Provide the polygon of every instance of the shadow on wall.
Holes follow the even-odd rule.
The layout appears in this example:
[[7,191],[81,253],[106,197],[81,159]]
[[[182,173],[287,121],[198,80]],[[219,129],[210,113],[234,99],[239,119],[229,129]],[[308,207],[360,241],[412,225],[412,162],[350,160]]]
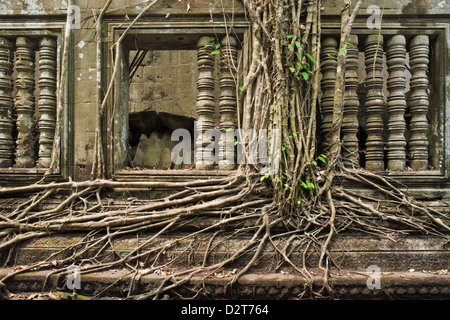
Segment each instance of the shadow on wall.
[[428,13],[429,11],[429,4],[427,1],[421,0],[411,0],[411,2],[406,5],[403,6],[402,11],[403,14],[418,14],[423,15]]
[[[194,126],[195,118],[165,112],[149,111],[143,111],[141,112],[133,112],[129,114],[129,128],[130,136],[129,140],[130,150],[129,156],[130,166],[136,168],[159,169],[181,169],[189,166],[185,164],[175,165],[172,161],[171,152],[174,146],[180,142],[171,140],[172,132],[177,129],[184,129],[189,130],[192,140],[194,136]],[[191,141],[191,145],[193,146],[193,141]]]

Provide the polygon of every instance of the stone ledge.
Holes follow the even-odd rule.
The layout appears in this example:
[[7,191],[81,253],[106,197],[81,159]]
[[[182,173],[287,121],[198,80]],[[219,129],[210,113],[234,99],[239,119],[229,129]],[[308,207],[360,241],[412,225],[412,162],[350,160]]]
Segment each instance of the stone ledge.
[[[411,236],[400,239],[396,242],[371,236],[355,235],[342,236],[338,235],[330,246],[330,254],[337,266],[346,270],[365,271],[368,266],[377,265],[383,272],[414,269],[419,270],[434,270],[447,269],[450,258],[450,249],[445,240],[433,237],[417,236]],[[63,236],[48,236],[27,241],[18,247],[11,258],[15,265],[29,265],[41,262],[52,254],[79,243],[84,235],[72,234],[67,234]],[[146,247],[141,249],[145,250],[156,245],[168,244],[177,240],[177,246],[166,250],[168,256],[177,256],[176,263],[172,263],[169,267],[180,268],[191,266],[196,266],[202,263],[207,245],[207,241],[202,238],[195,239],[195,243],[189,240],[178,241],[185,235],[194,230],[195,226],[174,235],[161,236]],[[215,245],[215,252],[209,256],[208,263],[214,263],[225,259],[247,243],[248,239],[244,237],[229,239],[225,237],[217,237],[211,245]],[[117,254],[123,256],[146,241],[153,234],[149,233],[134,237],[127,237],[112,240]],[[280,257],[271,246],[266,246],[257,262],[257,269],[269,272],[278,265]],[[297,249],[289,256],[293,262],[302,265],[303,248],[299,242],[293,241],[290,246]],[[309,252],[306,264],[309,268],[317,266],[319,255],[315,252]],[[238,268],[244,266],[253,253],[245,253],[231,266]],[[114,254],[108,248],[101,257],[107,261]],[[278,239],[273,241],[280,247],[284,247],[285,239]],[[68,257],[69,253],[64,253],[53,257],[52,259],[62,259]],[[91,250],[82,258],[88,258],[97,251]],[[6,256],[2,254],[0,262],[4,262]],[[161,258],[160,263],[164,262],[166,258]]]
[[[450,274],[428,274],[421,272],[392,272],[380,275],[380,289],[369,289],[367,285],[368,275],[347,271],[333,274],[330,284],[335,291],[334,298],[349,299],[450,299]],[[205,279],[201,276],[193,276],[189,282],[173,291],[165,292],[169,299],[177,299],[181,296],[188,296],[192,289],[203,287],[198,299],[287,299],[298,298],[304,289],[307,282],[301,275],[275,273],[265,274],[250,273],[242,276],[230,289],[224,290],[233,276],[211,277]],[[137,279],[130,270],[114,270],[105,272],[86,274],[81,275],[80,282],[81,289],[77,290],[78,294],[90,296],[94,299],[125,298],[130,288],[130,280],[134,279],[132,294],[145,293],[158,287],[166,276],[153,274],[143,275]],[[45,286],[44,282],[51,270],[19,274],[6,282],[9,291],[14,294],[30,292],[68,291],[63,278],[57,279],[58,275],[50,275]],[[321,275],[316,274],[310,287],[315,290],[320,289],[323,283]],[[0,269],[0,277],[10,273],[14,269]],[[307,293],[303,298],[312,298]]]

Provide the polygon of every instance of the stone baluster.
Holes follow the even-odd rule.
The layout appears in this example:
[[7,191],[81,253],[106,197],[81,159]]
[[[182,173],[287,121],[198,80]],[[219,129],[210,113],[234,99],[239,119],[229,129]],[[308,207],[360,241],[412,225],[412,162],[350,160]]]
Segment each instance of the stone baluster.
[[38,166],[45,168],[50,167],[52,149],[56,123],[56,43],[55,39],[48,37],[43,37],[39,42],[39,67],[40,75],[38,83],[39,89],[39,94],[38,109],[40,114],[39,125],[39,130],[40,134],[39,139],[39,153]]
[[236,168],[234,141],[234,132],[236,128],[236,110],[237,106],[236,93],[236,76],[235,69],[237,65],[237,57],[238,53],[237,48],[237,42],[236,38],[230,36],[228,37],[224,37],[221,42],[220,94],[219,105],[221,138],[219,148],[219,169],[224,170],[231,170]]
[[16,167],[21,168],[28,168],[36,166],[35,136],[34,138],[35,123],[34,119],[35,105],[34,93],[35,83],[34,77],[35,65],[35,58],[34,43],[32,39],[24,37],[18,37],[16,40],[16,65],[17,77],[15,83],[17,91],[15,99],[15,108],[17,116],[16,124],[18,132],[16,154]]
[[11,76],[13,69],[13,57],[12,44],[6,38],[0,38],[0,168],[7,168],[13,166],[14,162],[14,139],[12,135],[14,127],[14,122],[12,117],[13,105],[12,91],[13,89],[13,82]]
[[429,38],[425,35],[419,35],[412,39],[410,45],[410,64],[412,76],[410,80],[411,93],[410,100],[410,110],[411,118],[409,130],[411,134],[409,143],[410,165],[413,170],[426,170],[428,167],[428,137],[427,139],[428,125],[427,116],[429,104],[429,100],[427,92],[428,88],[428,79],[427,74],[429,59]]
[[406,125],[405,121],[406,101],[405,95],[406,81],[406,77],[405,73],[406,67],[406,40],[404,36],[400,35],[395,35],[388,42],[386,56],[389,75],[387,82],[389,94],[387,101],[387,106],[389,118],[387,126],[388,133],[387,150],[387,168],[390,170],[397,170],[401,171],[406,169],[406,144],[405,133]]
[[[196,124],[196,134],[197,132],[196,143],[195,163],[197,169],[204,169],[206,170],[213,169],[214,165],[214,153],[208,147],[212,145],[214,141],[211,135],[212,130],[214,130],[215,97],[214,94],[214,78],[213,76],[215,60],[214,55],[210,55],[214,48],[209,36],[204,36],[199,39],[197,46],[197,56],[198,72],[197,87],[198,91],[197,100],[197,112],[198,118]],[[210,135],[205,134],[205,132],[209,133]]]
[[359,167],[359,157],[358,150],[359,144],[357,135],[359,126],[358,117],[359,108],[360,104],[357,92],[359,82],[357,73],[358,69],[358,36],[350,34],[348,42],[352,45],[347,46],[347,51],[345,73],[345,92],[344,109],[342,127],[342,152],[343,162],[345,166],[355,168]]
[[322,117],[321,134],[324,144],[325,149],[328,145],[329,134],[333,120],[333,110],[335,91],[336,72],[337,62],[337,52],[338,44],[336,39],[332,38],[325,38],[322,43],[321,61],[323,62],[321,67],[322,71],[321,87],[322,91],[321,106]]
[[366,40],[365,45],[365,59],[367,79],[366,78],[367,95],[365,103],[365,107],[367,114],[367,121],[366,128],[367,132],[366,149],[366,169],[379,171],[384,169],[384,150],[383,127],[383,118],[384,102],[382,90],[383,88],[383,58],[384,54],[383,47],[383,36],[375,35],[369,35]]

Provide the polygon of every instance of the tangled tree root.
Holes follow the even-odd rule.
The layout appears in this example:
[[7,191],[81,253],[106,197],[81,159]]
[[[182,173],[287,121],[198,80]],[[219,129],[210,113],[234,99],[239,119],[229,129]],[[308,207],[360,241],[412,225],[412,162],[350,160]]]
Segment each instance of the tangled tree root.
[[[356,230],[384,237],[393,240],[400,235],[419,232],[449,238],[448,225],[444,222],[446,214],[430,209],[403,193],[385,178],[365,171],[346,170],[343,176],[376,188],[383,193],[396,208],[395,212],[384,211],[380,209],[378,200],[369,198],[337,185],[325,195],[327,201],[302,203],[295,217],[282,215],[265,185],[256,174],[240,172],[224,178],[182,183],[141,183],[100,180],[85,182],[54,183],[14,188],[1,188],[0,194],[8,196],[30,194],[29,199],[8,212],[3,212],[0,216],[1,237],[0,252],[7,263],[13,248],[26,240],[75,232],[84,236],[81,241],[51,255],[41,262],[17,270],[1,279],[0,284],[5,296],[6,281],[21,272],[53,268],[50,274],[69,275],[68,266],[79,260],[81,273],[92,273],[120,267],[128,268],[140,276],[171,265],[179,257],[173,256],[168,262],[161,259],[163,253],[181,242],[203,236],[208,244],[202,264],[167,276],[166,280],[155,290],[136,295],[129,294],[128,299],[158,299],[163,293],[189,282],[193,276],[202,274],[205,278],[226,268],[245,254],[251,254],[242,267],[236,271],[228,286],[229,289],[243,274],[247,273],[261,256],[266,246],[272,246],[282,259],[279,265],[287,264],[309,281],[313,279],[306,265],[306,252],[311,249],[320,255],[319,267],[324,270],[324,289],[315,294],[332,294],[333,290],[328,284],[328,273],[332,263],[328,249],[334,235]],[[112,188],[153,188],[162,186],[177,188],[177,192],[161,199],[147,201],[131,198],[119,207],[108,206],[109,199],[103,197],[104,192]],[[231,239],[244,236],[248,241],[229,257],[220,261],[210,262],[207,255],[214,255],[216,248],[212,240],[225,229],[234,231],[229,235]],[[102,256],[107,249],[114,251],[113,240],[123,236],[133,236],[147,232],[151,236],[125,255],[114,254],[114,259],[102,260]],[[180,227],[203,216],[216,217],[211,224],[167,243],[158,241],[163,235],[174,235]],[[300,248],[291,246],[294,240],[303,244],[304,256],[300,263],[291,260],[292,253]],[[42,209],[42,204],[53,196],[60,202],[51,209]],[[281,238],[286,240],[282,247],[274,241]],[[392,222],[393,227],[388,227],[379,221]],[[412,209],[424,213],[421,215],[412,215]],[[55,260],[63,252],[67,258]]]

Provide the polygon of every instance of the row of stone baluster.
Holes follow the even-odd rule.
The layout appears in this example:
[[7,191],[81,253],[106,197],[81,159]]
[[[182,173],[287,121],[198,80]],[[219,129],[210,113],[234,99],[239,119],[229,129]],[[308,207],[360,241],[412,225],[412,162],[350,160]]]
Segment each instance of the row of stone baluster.
[[214,51],[220,51],[220,78],[219,83],[220,89],[219,106],[221,139],[219,140],[218,165],[220,170],[231,170],[236,167],[235,158],[235,150],[229,146],[234,146],[234,136],[227,135],[227,131],[231,128],[236,129],[236,110],[237,106],[236,87],[236,67],[238,52],[238,43],[236,38],[232,36],[226,36],[221,39],[220,46],[216,47],[215,37],[204,36],[199,39],[197,46],[197,56],[198,72],[197,87],[198,91],[197,98],[197,116],[196,129],[199,134],[199,137],[196,142],[196,168],[207,170],[213,169],[215,159],[214,150],[207,150],[213,142],[214,138],[206,135],[204,133],[215,128],[215,123],[214,118],[215,114],[216,100],[214,92],[215,88],[214,70],[215,64],[215,58]]
[[[12,39],[0,38],[0,168],[14,167],[18,168],[49,167],[50,163],[56,123],[56,70],[57,66],[56,57],[56,39],[52,37],[42,37],[38,39],[23,36]],[[38,57],[39,78],[37,82],[38,96],[37,111],[35,104],[35,91],[36,83],[35,78],[36,68],[35,64],[37,51],[39,52]],[[40,119],[35,119],[36,110]],[[12,75],[15,70],[15,79],[13,82]],[[36,145],[38,141],[39,147],[37,151]],[[15,97],[11,96],[15,91]]]
[[[414,170],[428,170],[428,141],[427,134],[429,125],[427,118],[429,107],[428,87],[429,39],[427,35],[418,35],[412,38],[407,46],[406,38],[402,35],[395,35],[389,38],[385,47],[383,35],[370,35],[366,37],[364,44],[367,95],[364,105],[360,105],[358,94],[358,36],[351,34],[347,48],[345,67],[345,97],[342,130],[342,159],[345,166],[352,167],[360,167],[358,132],[359,127],[358,116],[361,107],[367,117],[366,130],[367,134],[365,156],[365,168],[378,171],[386,169],[400,171],[406,170],[407,164]],[[332,123],[338,48],[338,43],[334,37],[323,38],[321,59],[323,63],[321,86],[322,91],[321,108],[323,117],[321,127],[322,134],[325,138],[330,131]],[[410,82],[410,97],[408,102],[405,95],[406,86],[407,50],[409,48],[409,62],[411,75]],[[386,81],[389,94],[386,103],[383,94],[383,61],[385,55],[388,74]],[[383,111],[387,108],[388,119],[387,126],[387,142],[383,138],[384,127],[383,120]],[[408,128],[405,119],[405,113],[408,107],[411,118]],[[405,138],[407,128],[411,134],[408,144]]]

